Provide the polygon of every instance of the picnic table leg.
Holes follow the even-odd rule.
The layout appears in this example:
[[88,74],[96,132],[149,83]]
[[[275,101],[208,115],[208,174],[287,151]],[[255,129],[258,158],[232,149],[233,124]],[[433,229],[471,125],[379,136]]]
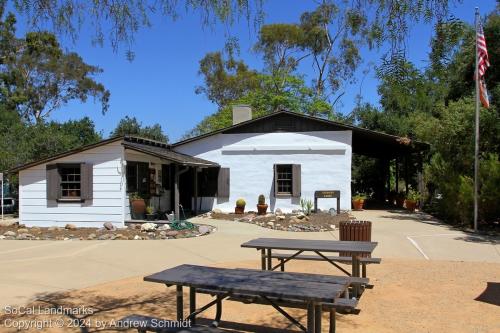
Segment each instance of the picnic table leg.
[[330,311],[330,316],[329,333],[335,333],[336,329],[336,310],[335,308],[331,308]]
[[266,255],[265,250],[263,247],[261,250],[261,268],[262,270],[266,270]]
[[280,269],[283,273],[285,270],[285,264],[284,259],[280,259],[280,264],[281,262],[280,267]]
[[309,302],[307,308],[307,333],[315,333],[315,307],[313,302]]
[[[353,253],[352,256],[352,277],[360,277],[359,267],[360,263],[359,258],[357,253]],[[359,294],[359,284],[355,284],[353,287],[353,296],[357,298]]]
[[222,314],[222,299],[218,296],[216,296],[217,301],[216,306],[216,313],[215,318],[212,324],[213,327],[218,327],[220,323]]
[[315,333],[321,333],[322,327],[322,305],[320,304],[316,304],[315,307]]
[[362,265],[362,277],[365,278],[366,278],[366,265],[364,262]]
[[[194,313],[196,310],[196,288],[192,287],[190,287],[190,298],[189,302],[190,314]],[[195,325],[196,323],[196,316],[191,317],[191,321],[192,325]]]
[[183,289],[182,285],[177,285],[176,288],[176,293],[177,313],[177,319],[178,321],[182,321],[183,319]]
[[268,249],[267,250],[267,267],[268,267],[267,269],[271,271],[272,269],[272,249],[270,248]]

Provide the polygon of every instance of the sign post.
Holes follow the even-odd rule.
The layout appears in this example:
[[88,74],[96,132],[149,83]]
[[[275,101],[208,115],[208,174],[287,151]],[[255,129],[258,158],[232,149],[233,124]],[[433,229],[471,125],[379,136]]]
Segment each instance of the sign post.
[[318,210],[317,204],[318,198],[335,198],[336,200],[337,206],[336,211],[337,215],[340,214],[340,191],[336,190],[324,190],[320,191],[315,191],[314,196],[314,211],[317,212]]

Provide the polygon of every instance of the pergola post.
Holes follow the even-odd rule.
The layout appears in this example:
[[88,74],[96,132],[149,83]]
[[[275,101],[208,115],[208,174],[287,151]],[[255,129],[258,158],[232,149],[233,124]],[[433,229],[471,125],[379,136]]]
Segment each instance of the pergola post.
[[178,164],[175,164],[174,181],[174,206],[175,218],[177,221],[180,220],[179,201],[179,168]]
[[[423,169],[423,165],[422,158],[421,154],[418,154],[417,163],[417,178],[418,190],[421,195],[423,194],[425,189],[424,188]],[[418,208],[422,208],[423,204],[422,200],[420,200],[419,205],[420,207]]]
[[194,212],[195,216],[198,215],[198,170],[199,170],[196,166],[194,169]]
[[398,193],[399,193],[399,160],[397,156],[395,159],[395,192]]
[[386,163],[386,182],[387,180],[386,187],[386,191],[384,200],[384,202],[387,197],[388,199],[391,189],[391,173],[390,169],[391,163],[391,159],[389,158],[387,158]]
[[408,170],[408,155],[407,153],[404,157],[404,162],[405,184],[405,193],[408,194],[409,190]]

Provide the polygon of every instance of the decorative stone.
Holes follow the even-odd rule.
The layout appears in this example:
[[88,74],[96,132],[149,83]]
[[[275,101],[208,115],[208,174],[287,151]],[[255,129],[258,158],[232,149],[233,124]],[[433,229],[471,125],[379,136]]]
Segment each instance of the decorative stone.
[[5,221],[0,221],[0,226],[2,227],[6,227],[11,226],[17,223],[17,221],[11,220],[3,220]]
[[336,209],[334,208],[330,208],[329,210],[329,214],[333,216],[337,215]]
[[156,230],[157,226],[157,224],[153,223],[145,223],[141,225],[141,231],[144,232],[152,232]]
[[105,234],[101,235],[96,239],[101,240],[108,240],[110,239],[112,235],[110,234]]
[[210,233],[210,228],[207,226],[201,225],[203,226],[200,226],[198,230],[201,235],[204,235]]
[[274,222],[270,221],[266,224],[270,227],[274,227]]
[[301,221],[298,217],[294,216],[292,216],[289,221],[291,223],[301,223]]
[[51,226],[50,228],[49,226],[47,230],[50,231],[58,231],[59,229],[59,227],[55,226]]
[[6,236],[0,235],[0,240],[6,239]]
[[173,237],[175,237],[179,235],[179,232],[174,230],[171,230],[166,232],[166,236]]
[[277,215],[276,218],[278,220],[285,220],[286,216],[284,215]]
[[12,231],[6,231],[3,235],[3,236],[8,237],[15,237],[16,235],[16,233]]
[[115,238],[115,240],[128,240],[128,237],[122,234],[117,234]]
[[65,229],[70,230],[74,230],[78,228],[73,224],[66,224],[65,227]]
[[330,225],[330,227],[332,230],[336,230],[336,225]]
[[161,225],[161,226],[156,229],[158,230],[170,230],[171,228],[172,227],[168,224],[165,224]]
[[26,233],[21,234],[17,235],[16,239],[19,240],[25,240],[29,239],[28,234]]
[[20,234],[27,234],[29,232],[28,229],[24,228],[21,228],[17,230],[17,233]]
[[107,230],[114,230],[117,228],[110,222],[105,222],[104,224],[103,222],[103,227]]
[[67,237],[66,237],[62,239],[65,241],[67,241],[71,239]]
[[139,235],[135,235],[133,239],[136,240],[142,240],[142,239]]
[[274,212],[276,215],[282,215],[283,213],[281,209],[280,208],[276,208]]
[[92,233],[88,235],[87,238],[88,240],[92,240],[96,238],[97,236],[96,234]]
[[162,237],[166,236],[166,231],[160,231],[159,235]]
[[267,218],[275,218],[276,215],[272,213],[269,213],[264,216]]
[[296,217],[299,219],[302,219],[306,217],[306,215],[302,212],[298,212]]
[[220,209],[216,208],[212,210],[212,213],[219,214],[223,213],[222,212]]

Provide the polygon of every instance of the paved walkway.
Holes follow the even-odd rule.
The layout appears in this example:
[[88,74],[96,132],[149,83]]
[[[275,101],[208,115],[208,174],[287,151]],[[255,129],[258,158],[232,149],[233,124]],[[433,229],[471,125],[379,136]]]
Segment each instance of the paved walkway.
[[[217,231],[213,234],[201,237],[175,240],[133,241],[0,241],[0,310],[6,305],[21,304],[40,293],[79,288],[138,275],[143,275],[183,263],[208,264],[246,260],[259,260],[257,250],[240,248],[240,244],[253,238],[260,237],[304,238],[315,239],[338,239],[338,232],[308,233],[295,233],[266,229],[251,224],[203,219],[194,219],[195,222],[208,223],[217,227]],[[487,239],[475,237],[456,231],[429,219],[424,215],[372,210],[353,213],[359,218],[373,221],[373,240],[379,242],[375,255],[384,258],[390,257],[438,260],[454,260],[500,262],[500,241],[496,239]]]

